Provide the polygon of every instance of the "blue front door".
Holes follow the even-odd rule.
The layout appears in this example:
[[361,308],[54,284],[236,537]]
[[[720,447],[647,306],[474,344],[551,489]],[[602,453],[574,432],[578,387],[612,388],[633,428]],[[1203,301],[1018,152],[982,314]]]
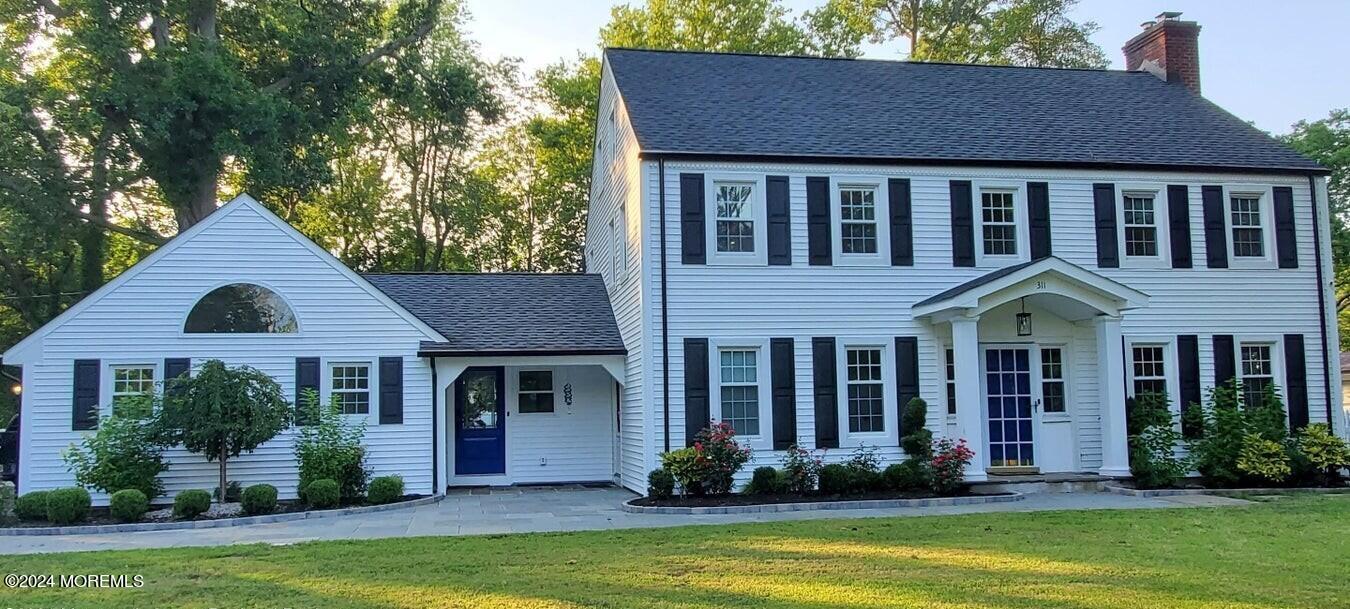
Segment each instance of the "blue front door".
[[985,349],[985,362],[987,414],[990,463],[991,467],[1034,466],[1033,413],[1033,380],[1030,349],[1022,347],[989,347]]
[[505,439],[504,370],[499,367],[489,368],[472,368],[465,371],[456,382],[455,451],[455,471],[457,475],[505,474]]

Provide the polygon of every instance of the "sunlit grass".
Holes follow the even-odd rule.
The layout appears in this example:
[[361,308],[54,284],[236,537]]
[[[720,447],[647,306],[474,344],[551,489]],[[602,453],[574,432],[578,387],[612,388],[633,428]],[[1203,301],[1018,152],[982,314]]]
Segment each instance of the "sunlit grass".
[[1350,607],[1345,568],[1350,561],[1350,499],[1298,496],[1241,508],[1015,513],[915,518],[810,521],[607,532],[311,543],[284,547],[255,546],[0,557],[1,573],[103,573],[144,575],[147,586],[137,590],[0,590],[0,607],[258,607],[408,609],[426,607],[574,609],[584,607],[705,608],[734,607],[877,609],[896,607],[967,609],[1000,607],[1246,609]]

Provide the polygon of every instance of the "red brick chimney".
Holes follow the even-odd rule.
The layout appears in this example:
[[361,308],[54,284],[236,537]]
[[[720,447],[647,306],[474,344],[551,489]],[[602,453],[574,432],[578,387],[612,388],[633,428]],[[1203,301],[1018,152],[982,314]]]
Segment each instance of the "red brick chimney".
[[1201,92],[1200,83],[1198,48],[1198,35],[1201,28],[1197,22],[1180,20],[1181,12],[1162,12],[1153,21],[1143,23],[1143,31],[1128,41],[1123,47],[1127,70],[1141,70],[1148,71],[1168,82],[1180,82],[1197,94]]

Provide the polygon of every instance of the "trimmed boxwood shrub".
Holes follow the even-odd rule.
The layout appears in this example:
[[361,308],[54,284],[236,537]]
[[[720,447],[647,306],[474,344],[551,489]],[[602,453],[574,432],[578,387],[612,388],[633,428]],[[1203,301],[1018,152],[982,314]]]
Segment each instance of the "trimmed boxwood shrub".
[[91,497],[87,490],[80,487],[69,487],[53,490],[47,497],[47,518],[52,524],[65,525],[83,521],[87,519],[91,505]]
[[274,486],[267,484],[250,485],[241,492],[240,501],[243,512],[248,515],[262,515],[269,514],[276,509],[278,492]]
[[840,464],[830,464],[821,468],[819,475],[819,490],[822,495],[843,495],[848,493],[852,487],[853,471],[847,466]]
[[404,496],[404,482],[401,476],[395,475],[375,477],[369,485],[368,496],[369,502],[375,504],[386,504],[396,502]]
[[886,488],[895,491],[915,491],[928,488],[931,480],[926,463],[911,459],[890,465],[882,473],[883,482]]
[[336,507],[341,499],[339,483],[329,478],[312,481],[305,489],[304,495],[307,503],[314,508],[325,509]]
[[206,512],[210,509],[212,498],[208,491],[196,489],[180,492],[175,498],[173,508],[174,516],[181,519],[192,519]]
[[114,518],[122,522],[135,522],[140,521],[149,508],[149,500],[145,493],[137,489],[123,489],[112,494],[110,498],[109,511]]
[[675,478],[666,468],[657,468],[650,472],[648,478],[648,496],[659,499],[668,499],[674,494]]
[[753,471],[751,479],[743,490],[744,494],[776,494],[786,492],[787,485],[782,473],[772,466],[760,466]]
[[48,497],[51,491],[33,491],[22,495],[17,498],[15,506],[15,514],[19,519],[29,521],[39,521],[47,519],[47,505]]

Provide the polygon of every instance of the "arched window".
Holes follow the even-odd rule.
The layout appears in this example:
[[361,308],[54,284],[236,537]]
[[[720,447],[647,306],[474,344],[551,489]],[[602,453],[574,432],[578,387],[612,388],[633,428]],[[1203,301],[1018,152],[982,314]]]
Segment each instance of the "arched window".
[[292,310],[281,297],[269,289],[254,284],[238,283],[223,286],[211,291],[198,301],[189,314],[184,329],[184,333],[294,333],[298,331],[298,325]]

